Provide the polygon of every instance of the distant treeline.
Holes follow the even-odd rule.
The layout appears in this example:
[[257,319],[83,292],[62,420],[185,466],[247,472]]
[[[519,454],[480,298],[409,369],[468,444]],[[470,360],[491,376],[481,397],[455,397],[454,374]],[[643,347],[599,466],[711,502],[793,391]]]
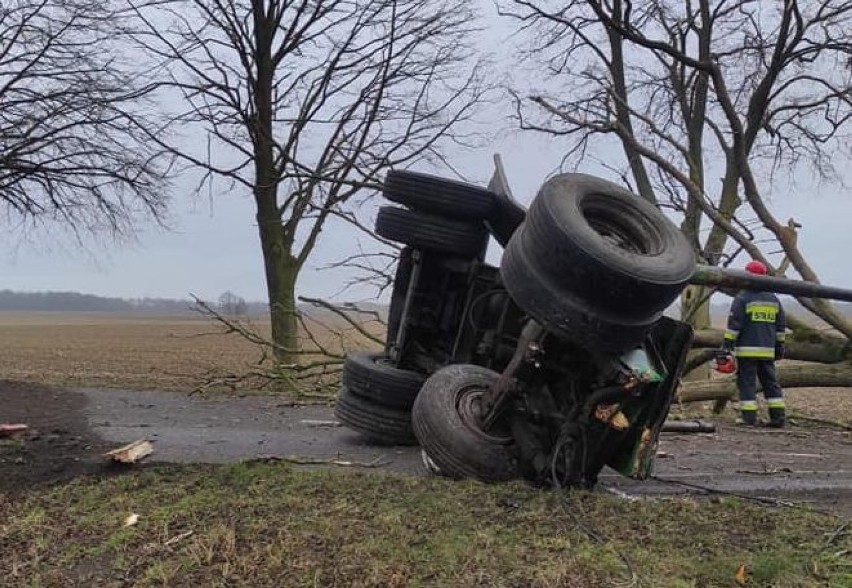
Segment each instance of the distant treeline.
[[[19,292],[8,290],[0,290],[0,311],[61,311],[138,313],[180,314],[193,312],[193,301],[189,299],[152,298],[148,297],[131,299],[100,296],[75,292]],[[246,302],[237,297],[245,307],[241,314],[259,315],[268,312],[268,305],[263,302]],[[724,296],[719,302],[714,301],[711,306],[711,312],[714,317],[726,316],[730,304]],[[807,312],[795,300],[785,297],[784,304],[787,310],[799,316],[806,316]],[[359,303],[359,309],[386,311],[385,305],[381,304]],[[842,314],[852,315],[852,304],[840,302],[836,307]],[[677,303],[667,310],[666,314],[675,317],[679,316],[679,307]],[[227,293],[217,300],[208,301],[213,307],[222,310],[222,299]],[[313,308],[299,304],[301,310],[310,312]]]
[[[128,299],[100,296],[75,292],[17,292],[9,290],[0,290],[0,311],[59,311],[70,312],[74,311],[134,313],[156,313],[179,314],[192,312],[193,301],[188,299],[147,298]],[[266,312],[267,307],[265,303],[248,302],[247,311],[252,314]]]

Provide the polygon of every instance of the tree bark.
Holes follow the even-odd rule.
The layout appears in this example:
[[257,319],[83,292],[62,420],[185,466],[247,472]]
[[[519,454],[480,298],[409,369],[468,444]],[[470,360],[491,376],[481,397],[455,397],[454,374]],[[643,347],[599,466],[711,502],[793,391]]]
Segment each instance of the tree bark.
[[[777,370],[779,382],[782,388],[823,387],[852,387],[852,363],[846,362],[840,364],[828,365],[780,365]],[[734,375],[713,381],[693,382],[682,386],[678,394],[680,402],[691,402],[724,399],[735,399],[737,395],[737,389]]]
[[[785,358],[795,360],[813,362],[825,364],[835,364],[852,360],[852,349],[850,349],[850,342],[845,338],[820,332],[815,330],[802,331],[796,330],[788,339],[785,344],[786,349]],[[693,348],[720,348],[723,341],[723,331],[710,329],[696,330]]]
[[[630,111],[626,77],[624,66],[625,62],[623,55],[624,47],[624,38],[610,30],[608,34],[612,58],[610,64],[610,73],[612,77],[613,91],[617,98],[614,105],[616,118],[632,137],[634,133]],[[656,195],[641,156],[630,143],[622,140],[622,146],[631,169],[639,195],[653,204],[657,204]],[[621,0],[615,0],[614,14],[621,15]]]
[[259,210],[257,217],[264,262],[270,312],[271,334],[272,340],[275,345],[275,359],[282,363],[290,363],[299,348],[295,290],[299,267],[297,259],[292,255],[290,240],[277,214],[264,217]]
[[[710,300],[707,288],[689,285],[685,288],[681,296],[681,316],[682,320],[692,325],[696,332],[711,329]],[[684,380],[705,380],[710,376],[709,367],[703,367],[709,357],[701,360],[702,352],[694,349],[690,353],[688,363],[694,363],[691,368],[684,371]]]

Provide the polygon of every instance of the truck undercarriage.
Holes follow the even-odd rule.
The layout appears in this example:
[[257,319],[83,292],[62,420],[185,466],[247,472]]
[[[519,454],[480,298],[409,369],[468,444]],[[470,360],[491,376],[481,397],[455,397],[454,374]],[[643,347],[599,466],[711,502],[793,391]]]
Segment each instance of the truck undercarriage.
[[[420,443],[425,466],[437,474],[496,482],[520,477],[539,485],[592,487],[604,465],[640,480],[651,474],[659,434],[673,400],[693,335],[690,326],[662,315],[696,274],[712,280],[713,272],[696,272],[693,251],[680,232],[656,207],[608,181],[581,174],[561,174],[545,182],[527,212],[503,193],[419,173],[399,171],[387,174],[384,197],[405,207],[382,207],[377,218],[376,233],[403,246],[396,272],[389,312],[387,344],[383,353],[350,355],[345,365],[335,413],[344,425],[380,443]],[[484,262],[490,236],[504,248],[499,268]]]

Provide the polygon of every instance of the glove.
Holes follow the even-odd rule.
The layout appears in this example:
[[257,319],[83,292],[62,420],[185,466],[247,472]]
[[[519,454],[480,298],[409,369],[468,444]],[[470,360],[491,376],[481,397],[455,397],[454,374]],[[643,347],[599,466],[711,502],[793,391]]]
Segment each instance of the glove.
[[776,343],[775,348],[775,361],[779,360],[783,358],[785,354],[785,345],[782,343]]

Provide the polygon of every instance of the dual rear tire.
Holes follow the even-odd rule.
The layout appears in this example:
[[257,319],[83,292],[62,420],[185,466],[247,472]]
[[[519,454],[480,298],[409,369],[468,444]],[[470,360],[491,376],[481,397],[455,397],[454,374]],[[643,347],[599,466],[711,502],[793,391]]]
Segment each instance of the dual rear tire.
[[411,409],[426,377],[420,373],[396,368],[385,354],[373,353],[349,354],[344,364],[342,375],[342,385],[335,407],[335,414],[342,424],[368,438],[381,444],[392,445],[405,445],[416,444],[411,421]]
[[563,174],[554,177],[543,185],[532,204],[524,222],[513,235],[504,252],[500,270],[503,283],[515,301],[524,311],[544,325],[569,339],[603,353],[619,353],[639,344],[667,307],[676,299],[694,271],[694,253],[679,229],[652,204],[608,181],[581,174]]

